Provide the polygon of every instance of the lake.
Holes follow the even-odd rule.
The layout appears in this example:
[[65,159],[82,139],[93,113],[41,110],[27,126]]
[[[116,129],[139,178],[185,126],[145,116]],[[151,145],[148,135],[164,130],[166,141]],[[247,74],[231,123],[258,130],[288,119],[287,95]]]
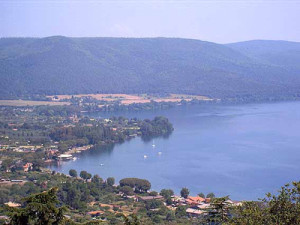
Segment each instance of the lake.
[[152,118],[158,115],[166,116],[173,123],[175,130],[168,138],[154,138],[155,147],[153,148],[153,141],[145,142],[140,138],[136,138],[121,144],[113,146],[101,147],[82,153],[76,161],[63,162],[60,166],[52,166],[51,168],[57,171],[67,173],[70,169],[85,170],[93,174],[98,174],[104,178],[112,176],[117,180],[127,177],[135,177],[148,179],[152,185],[152,189],[158,191],[164,188],[171,188],[178,194],[182,187],[187,187],[194,196],[201,192],[206,193],[213,192],[218,196],[230,195],[231,199],[238,200],[255,200],[264,196],[266,192],[278,190],[283,184],[300,179],[300,102],[281,102],[279,103],[271,103],[236,105],[200,105],[181,107],[160,111],[130,112],[104,114],[106,113],[92,114],[92,116],[106,118],[112,115],[121,115],[127,117]]

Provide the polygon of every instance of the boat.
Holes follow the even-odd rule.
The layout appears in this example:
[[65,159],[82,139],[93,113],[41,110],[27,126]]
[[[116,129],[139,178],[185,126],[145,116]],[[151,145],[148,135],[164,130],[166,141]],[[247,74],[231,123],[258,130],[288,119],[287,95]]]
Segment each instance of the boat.
[[103,162],[102,164],[101,162],[100,166],[104,166]]
[[62,161],[71,160],[73,159],[73,156],[70,154],[62,154],[58,156],[58,160]]
[[158,155],[161,155],[162,153],[163,152],[158,152]]
[[152,147],[155,148],[155,145],[153,140]]
[[149,156],[145,155],[144,154],[144,158],[147,158]]

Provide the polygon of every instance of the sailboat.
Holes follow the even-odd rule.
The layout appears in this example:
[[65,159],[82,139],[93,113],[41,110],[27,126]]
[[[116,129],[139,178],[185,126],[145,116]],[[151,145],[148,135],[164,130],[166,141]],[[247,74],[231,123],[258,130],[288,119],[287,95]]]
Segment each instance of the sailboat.
[[152,147],[155,148],[154,140],[153,139]]

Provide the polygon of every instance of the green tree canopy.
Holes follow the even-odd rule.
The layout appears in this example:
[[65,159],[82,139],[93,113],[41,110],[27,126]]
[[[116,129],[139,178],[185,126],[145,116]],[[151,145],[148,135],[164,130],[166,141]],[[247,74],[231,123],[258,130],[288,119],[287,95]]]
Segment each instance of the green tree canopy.
[[25,198],[25,207],[21,208],[12,208],[8,207],[10,214],[10,220],[11,218],[10,225],[23,225],[28,224],[43,225],[47,225],[62,224],[65,219],[64,217],[64,213],[67,209],[64,207],[58,207],[58,202],[56,194],[57,192],[57,188],[53,188],[49,190],[38,194],[28,196],[30,197]]
[[189,193],[189,189],[187,188],[182,188],[181,193],[180,191],[181,197],[186,198],[188,197]]
[[277,224],[286,225],[291,225],[300,224],[300,182],[294,182],[291,184],[287,184],[281,188],[278,195],[274,195],[267,193],[266,197],[260,202],[245,202],[240,206],[236,207],[232,219],[227,223],[238,225],[248,224],[267,225]]
[[166,199],[167,199],[174,195],[174,191],[170,189],[162,189],[160,193],[160,195],[161,195]]
[[132,188],[128,186],[122,186],[120,189],[121,192],[125,194],[123,195],[129,196],[134,195],[134,192]]
[[202,192],[197,195],[200,197],[205,198],[204,192],[203,194]]
[[77,177],[77,171],[73,169],[72,169],[70,170],[69,171],[69,175],[72,177]]
[[135,191],[140,192],[146,192],[151,189],[151,184],[148,180],[136,178],[125,178],[121,180],[120,179],[120,183],[119,181],[121,187],[124,186],[129,186],[135,189]]
[[80,173],[80,177],[85,180],[87,180],[91,178],[91,174],[86,171],[81,171]]
[[108,186],[113,186],[115,183],[115,178],[111,177],[108,177],[106,181],[106,182]]
[[208,193],[206,196],[206,198],[215,198],[215,194],[211,192],[212,193]]

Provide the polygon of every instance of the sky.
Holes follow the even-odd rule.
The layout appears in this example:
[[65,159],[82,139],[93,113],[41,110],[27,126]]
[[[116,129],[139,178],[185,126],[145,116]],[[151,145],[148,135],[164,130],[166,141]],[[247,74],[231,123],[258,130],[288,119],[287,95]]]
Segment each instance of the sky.
[[58,35],[77,37],[170,37],[189,38],[222,43],[227,43],[257,39],[300,41],[300,0],[231,0],[193,0],[122,0],[102,0],[96,1],[82,0],[0,0],[0,37],[44,37]]

